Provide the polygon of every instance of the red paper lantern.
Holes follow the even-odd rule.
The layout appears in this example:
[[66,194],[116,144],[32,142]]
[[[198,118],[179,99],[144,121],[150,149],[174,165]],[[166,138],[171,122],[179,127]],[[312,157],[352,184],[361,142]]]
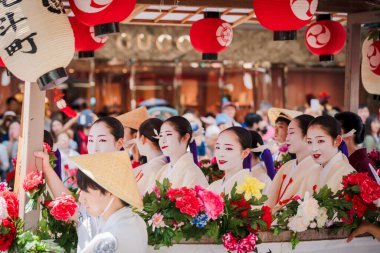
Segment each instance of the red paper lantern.
[[74,17],[70,17],[69,20],[71,24],[74,33],[75,41],[75,50],[78,52],[79,58],[85,58],[94,57],[94,51],[95,51],[103,47],[108,39],[108,36],[101,36],[95,37],[94,32],[94,27],[85,25],[77,20],[78,19]]
[[262,26],[270,30],[274,30],[274,40],[296,40],[297,36],[296,30],[302,28],[310,22],[316,11],[318,3],[318,0],[253,0],[253,6],[256,17]]
[[308,50],[314,54],[319,56],[321,61],[334,61],[334,55],[340,52],[344,46],[346,38],[346,33],[344,27],[338,22],[331,20],[331,16],[328,14],[324,14],[322,15],[318,15],[317,20],[314,24],[310,25],[306,31],[305,35],[305,39]]
[[119,23],[125,19],[130,15],[134,8],[136,4],[136,0],[70,0],[70,6],[76,17],[84,24],[88,26],[94,26],[95,36],[119,32]]
[[203,53],[202,58],[204,60],[217,60],[217,54],[223,51],[228,48],[232,41],[233,35],[233,31],[231,25],[227,22],[221,19],[220,18],[220,14],[217,12],[205,12],[205,18],[197,21],[192,24],[190,31],[190,38],[192,46],[199,52]]

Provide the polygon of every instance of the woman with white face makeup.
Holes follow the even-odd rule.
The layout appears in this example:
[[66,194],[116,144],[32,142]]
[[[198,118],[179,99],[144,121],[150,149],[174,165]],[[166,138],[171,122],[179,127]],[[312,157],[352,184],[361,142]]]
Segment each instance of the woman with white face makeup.
[[356,170],[349,164],[347,157],[340,152],[338,148],[342,140],[340,133],[341,129],[339,122],[334,118],[330,116],[319,116],[312,121],[309,126],[307,132],[307,140],[309,152],[314,160],[316,162],[322,166],[318,184],[318,189],[326,185],[335,192],[342,188],[342,177]]
[[189,121],[182,117],[178,116],[174,116],[164,121],[160,129],[159,142],[160,147],[164,155],[169,157],[170,163],[164,166],[158,173],[156,179],[161,182],[166,178],[168,178],[173,188],[184,187],[193,187],[197,185],[207,188],[208,184],[207,180],[201,170],[197,165],[196,150],[192,150],[192,153],[186,151],[192,140],[193,132]]
[[296,155],[296,158],[284,164],[277,173],[268,192],[268,198],[266,205],[270,206],[273,212],[276,211],[289,200],[296,195],[303,197],[306,191],[313,193],[313,186],[318,184],[318,178],[320,171],[320,165],[313,160],[309,153],[306,137],[307,129],[309,124],[314,118],[313,116],[304,114],[296,117],[290,122],[287,133],[286,142],[289,152]]
[[[87,146],[89,154],[117,151],[123,147],[124,129],[120,121],[112,117],[103,117],[94,122],[89,132]],[[89,215],[84,204],[80,204],[78,211],[71,219],[78,222],[77,228],[78,238],[78,252],[80,252],[94,237],[99,226],[98,221],[101,217],[93,217]],[[49,163],[49,156],[45,149],[44,152],[35,152],[34,157],[43,159],[42,171],[47,183],[53,194],[54,198],[61,196],[62,193],[70,194],[69,190],[64,185],[55,172],[51,167]]]
[[158,133],[160,130],[162,124],[162,120],[156,118],[152,118],[143,122],[139,128],[137,135],[136,144],[140,154],[147,158],[147,163],[144,164],[134,169],[139,190],[140,194],[143,195],[148,192],[151,192],[154,188],[157,174],[162,167],[167,164],[167,158],[163,154],[160,148],[159,143]]
[[251,135],[249,131],[241,127],[234,126],[226,129],[219,134],[215,148],[215,156],[220,170],[224,171],[225,175],[222,179],[215,181],[207,189],[219,194],[221,193],[230,194],[235,183],[238,185],[244,182],[245,176],[251,175],[250,168],[244,168],[243,163],[244,159],[252,159],[249,155],[251,152]]

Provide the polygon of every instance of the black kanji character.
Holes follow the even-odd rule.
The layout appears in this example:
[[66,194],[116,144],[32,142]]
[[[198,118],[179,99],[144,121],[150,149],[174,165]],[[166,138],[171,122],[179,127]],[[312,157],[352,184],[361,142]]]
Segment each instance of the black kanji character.
[[21,2],[23,1],[21,0],[16,0],[10,1],[12,0],[0,0],[0,1],[4,7],[10,7]]
[[[16,21],[14,18],[14,13],[10,12],[5,13],[6,17],[1,17],[0,20],[0,36],[4,36],[8,30],[12,27],[13,31],[17,32],[17,26],[16,24],[28,18],[25,17],[21,18],[20,19]],[[7,20],[9,20],[9,24],[7,27],[3,25]]]
[[23,42],[27,41],[31,47],[32,48],[28,51],[21,51],[22,53],[35,54],[37,51],[37,47],[35,43],[33,37],[38,34],[36,33],[31,33],[30,35],[23,39],[15,39],[12,43],[12,44],[5,48],[5,49],[10,57],[11,56],[15,53],[23,48]]

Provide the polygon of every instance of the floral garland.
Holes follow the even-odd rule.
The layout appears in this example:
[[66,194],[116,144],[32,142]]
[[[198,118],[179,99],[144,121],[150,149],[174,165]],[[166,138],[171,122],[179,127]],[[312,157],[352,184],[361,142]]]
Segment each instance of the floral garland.
[[[53,200],[50,195],[46,190],[46,184],[41,172],[37,171],[31,171],[26,177],[23,183],[23,187],[27,195],[30,199],[25,208],[26,213],[36,208],[40,204],[42,215],[36,232],[23,230],[24,223],[18,216],[19,203],[16,194],[10,191],[8,187],[5,183],[0,183],[0,251],[19,252],[70,252],[76,248],[77,244],[77,235],[75,225],[73,221],[69,221],[69,218],[74,215],[77,208],[76,199],[70,195],[64,195]],[[54,245],[47,242],[53,240]]]
[[219,168],[215,157],[211,159],[212,160],[206,159],[202,160],[198,162],[198,165],[201,169],[203,173],[208,181],[209,184],[213,183],[213,182],[223,178],[224,176],[224,171],[219,170]]
[[293,249],[298,245],[297,233],[311,229],[330,228],[334,230],[338,230],[342,229],[350,231],[356,228],[363,222],[368,222],[372,223],[379,222],[380,203],[380,186],[371,178],[365,173],[352,173],[342,178],[343,189],[334,194],[329,187],[324,186],[318,193],[314,185],[314,192],[311,196],[307,191],[303,200],[297,195],[286,201],[286,203],[275,215],[278,226],[274,228],[274,233],[279,234],[284,228],[293,231],[291,241]]
[[171,188],[169,182],[166,178],[161,185],[158,181],[154,192],[146,194],[143,199],[144,209],[138,214],[146,221],[148,232],[148,243],[158,249],[162,246],[172,246],[174,241],[188,240],[190,239],[199,240],[205,236],[213,239],[219,243],[223,243],[224,247],[229,251],[246,252],[251,252],[255,249],[258,238],[255,232],[268,230],[272,221],[271,211],[269,207],[262,206],[267,197],[263,196],[261,192],[265,185],[258,180],[252,177],[247,177],[242,185],[235,185],[230,195],[220,196],[197,185],[192,189],[184,187],[178,188]]
[[279,148],[279,158],[274,161],[274,166],[276,171],[279,171],[282,166],[287,162],[293,159],[288,151],[288,146],[286,145],[284,145]]

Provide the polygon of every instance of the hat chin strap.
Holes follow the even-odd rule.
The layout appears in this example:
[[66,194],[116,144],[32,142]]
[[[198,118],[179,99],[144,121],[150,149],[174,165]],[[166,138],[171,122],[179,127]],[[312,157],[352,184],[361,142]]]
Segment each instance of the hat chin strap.
[[101,214],[100,213],[99,217],[102,217],[110,208],[115,199],[115,198],[113,195],[112,197],[108,204]]

